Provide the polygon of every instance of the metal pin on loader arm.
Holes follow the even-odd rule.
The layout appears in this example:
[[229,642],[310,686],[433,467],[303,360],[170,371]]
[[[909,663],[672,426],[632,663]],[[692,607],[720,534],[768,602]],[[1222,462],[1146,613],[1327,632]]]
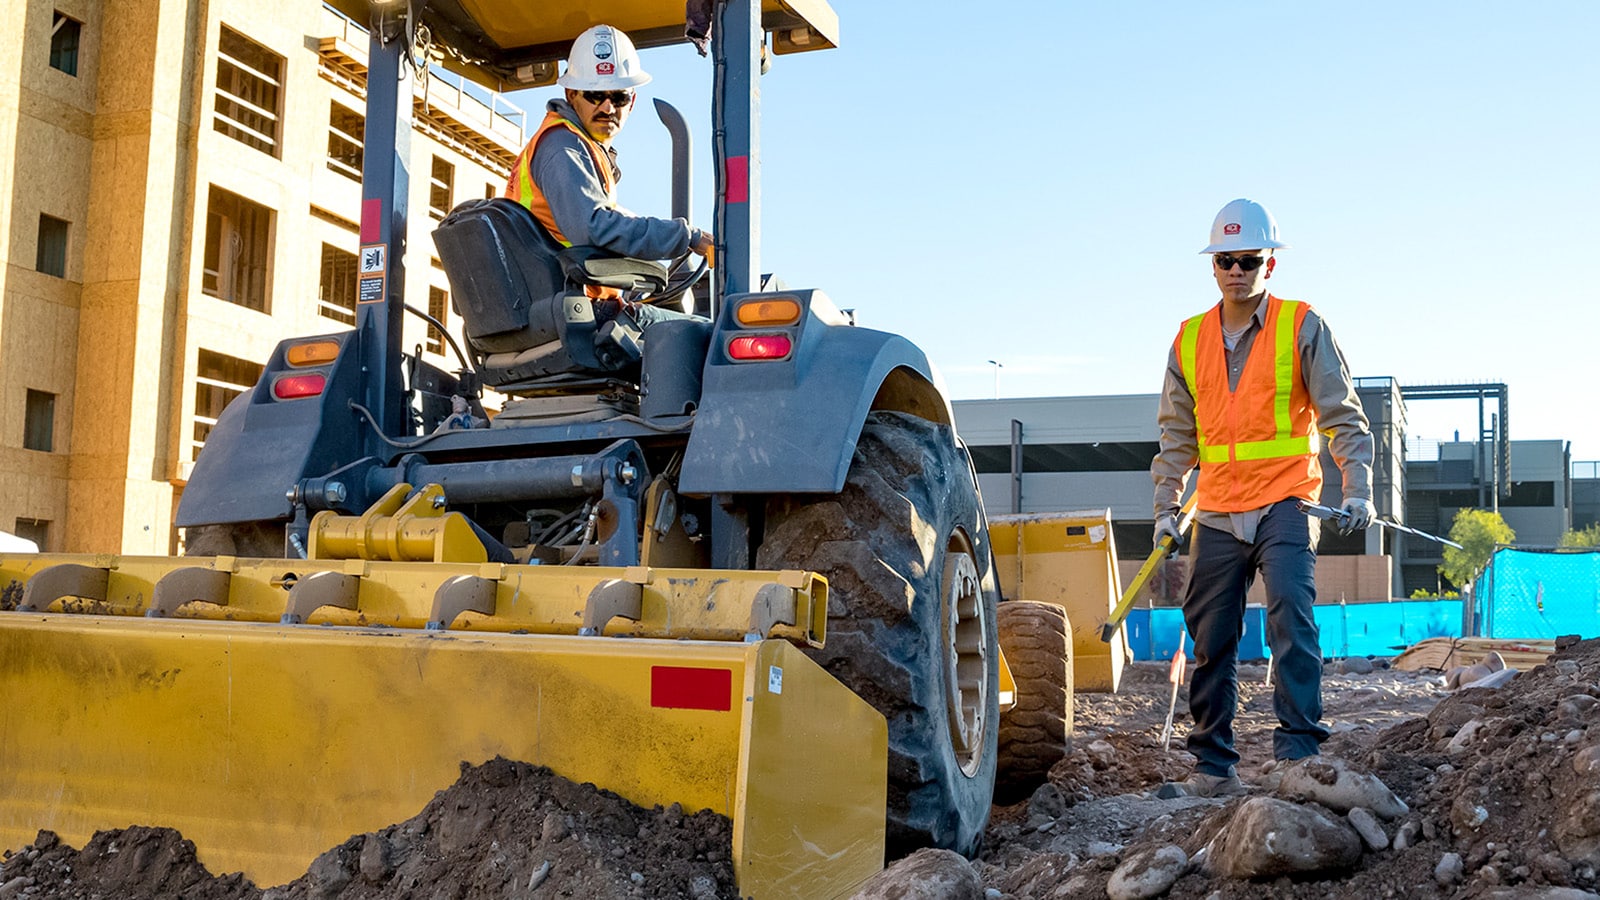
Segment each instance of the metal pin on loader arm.
[[[1394,521],[1374,517],[1371,524],[1424,538],[1441,544],[1459,549],[1464,549],[1462,545],[1454,541],[1413,528]],[[1342,510],[1301,500],[1297,504],[1297,508],[1307,515],[1342,523],[1349,515]]]
[[[1178,543],[1169,535],[1163,535],[1123,594],[1107,621],[1102,627],[1100,637],[1103,642],[1110,643],[1131,610],[1133,602],[1167,557],[1178,551]],[[1180,534],[1187,533],[1195,513],[1197,491],[1185,502],[1179,512],[1177,527]]]

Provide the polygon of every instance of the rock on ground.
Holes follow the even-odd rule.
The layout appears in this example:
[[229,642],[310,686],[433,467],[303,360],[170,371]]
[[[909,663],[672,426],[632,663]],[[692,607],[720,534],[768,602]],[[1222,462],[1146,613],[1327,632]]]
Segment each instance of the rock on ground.
[[939,849],[924,849],[905,857],[870,879],[853,895],[852,900],[983,900],[985,892],[982,880],[964,857],[952,851]]
[[1179,845],[1167,844],[1135,851],[1115,869],[1107,885],[1106,893],[1109,900],[1144,900],[1162,895],[1184,874],[1189,864],[1188,854]]
[[1361,771],[1345,760],[1329,756],[1307,757],[1283,769],[1277,793],[1280,797],[1308,799],[1342,814],[1356,808],[1365,808],[1385,819],[1394,819],[1408,812],[1408,807],[1380,780],[1368,772]]
[[1267,797],[1256,797],[1245,801],[1237,810],[1209,851],[1206,866],[1224,877],[1239,879],[1265,878],[1350,868],[1362,857],[1362,841],[1353,827],[1321,806],[1310,804],[1298,804]]
[[1390,843],[1389,839],[1374,813],[1362,807],[1358,807],[1348,811],[1347,818],[1370,850],[1379,851],[1389,848]]

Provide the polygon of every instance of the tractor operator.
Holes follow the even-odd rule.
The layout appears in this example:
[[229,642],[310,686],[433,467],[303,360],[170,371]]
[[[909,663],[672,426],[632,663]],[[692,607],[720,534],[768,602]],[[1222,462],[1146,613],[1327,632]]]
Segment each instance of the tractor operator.
[[1224,796],[1247,790],[1237,775],[1233,728],[1238,696],[1237,661],[1248,590],[1259,571],[1267,589],[1267,640],[1275,663],[1273,765],[1317,754],[1329,732],[1321,723],[1321,652],[1314,618],[1317,521],[1297,510],[1296,500],[1319,501],[1322,487],[1318,434],[1325,434],[1343,480],[1342,528],[1347,532],[1370,525],[1373,440],[1342,354],[1326,322],[1306,303],[1278,298],[1266,291],[1280,247],[1275,219],[1261,204],[1241,198],[1228,203],[1215,218],[1207,248],[1222,299],[1216,306],[1183,322],[1170,350],[1159,408],[1160,444],[1152,465],[1156,541],[1169,534],[1180,539],[1177,515],[1189,473],[1199,466],[1191,574],[1182,606],[1186,626],[1196,645],[1189,705],[1194,724],[1186,745],[1197,761],[1194,773],[1180,785],[1192,796]]
[[[690,227],[683,219],[662,219],[633,214],[617,205],[615,194],[621,175],[612,141],[621,130],[636,101],[635,89],[651,81],[631,40],[624,32],[606,24],[584,30],[571,48],[566,71],[557,81],[565,90],[564,98],[549,101],[545,118],[521,152],[509,176],[504,196],[527,206],[548,233],[563,246],[593,245],[630,258],[651,260],[674,259],[691,251],[712,260],[714,241],[711,233]],[[687,317],[674,311],[646,305],[630,305],[629,310],[642,328],[662,319]]]

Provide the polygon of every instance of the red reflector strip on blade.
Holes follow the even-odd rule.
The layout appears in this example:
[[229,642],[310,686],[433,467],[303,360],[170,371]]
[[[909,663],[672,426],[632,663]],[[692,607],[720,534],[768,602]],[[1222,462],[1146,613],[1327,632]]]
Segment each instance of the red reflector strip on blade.
[[655,708],[694,709],[717,711],[727,711],[732,709],[732,671],[727,669],[653,666],[651,670],[651,706]]
[[734,360],[771,360],[788,358],[792,349],[792,342],[788,336],[780,334],[742,336],[733,338],[728,344],[728,355]]
[[320,372],[279,378],[273,385],[273,394],[278,399],[283,400],[317,396],[321,394],[325,387],[326,377]]

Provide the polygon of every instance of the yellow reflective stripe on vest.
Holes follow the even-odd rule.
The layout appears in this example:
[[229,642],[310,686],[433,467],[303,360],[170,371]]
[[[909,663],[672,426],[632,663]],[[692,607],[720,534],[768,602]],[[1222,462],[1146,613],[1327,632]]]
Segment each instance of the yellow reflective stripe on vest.
[[[1310,435],[1290,437],[1263,441],[1241,442],[1233,445],[1234,459],[1238,461],[1258,460],[1309,455],[1312,449]],[[1228,461],[1225,455],[1220,461]]]
[[526,154],[526,158],[519,161],[518,171],[519,193],[519,202],[524,206],[532,207],[533,199],[533,180],[530,173],[534,146],[530,144],[529,150]]
[[[1290,406],[1292,393],[1296,336],[1294,324],[1300,303],[1296,301],[1282,301],[1277,316],[1275,359],[1275,415],[1276,435],[1279,440],[1288,438],[1292,431]],[[1291,451],[1274,455],[1295,455]],[[1247,458],[1268,458],[1264,456]]]
[[[1195,413],[1197,448],[1200,462],[1215,462],[1227,460],[1227,447],[1213,448],[1208,447],[1198,413],[1198,394],[1196,378],[1196,364],[1198,336],[1205,314],[1201,313],[1185,321],[1180,342],[1180,367],[1190,394]],[[1223,452],[1220,459],[1208,458],[1208,451],[1219,449]]]

